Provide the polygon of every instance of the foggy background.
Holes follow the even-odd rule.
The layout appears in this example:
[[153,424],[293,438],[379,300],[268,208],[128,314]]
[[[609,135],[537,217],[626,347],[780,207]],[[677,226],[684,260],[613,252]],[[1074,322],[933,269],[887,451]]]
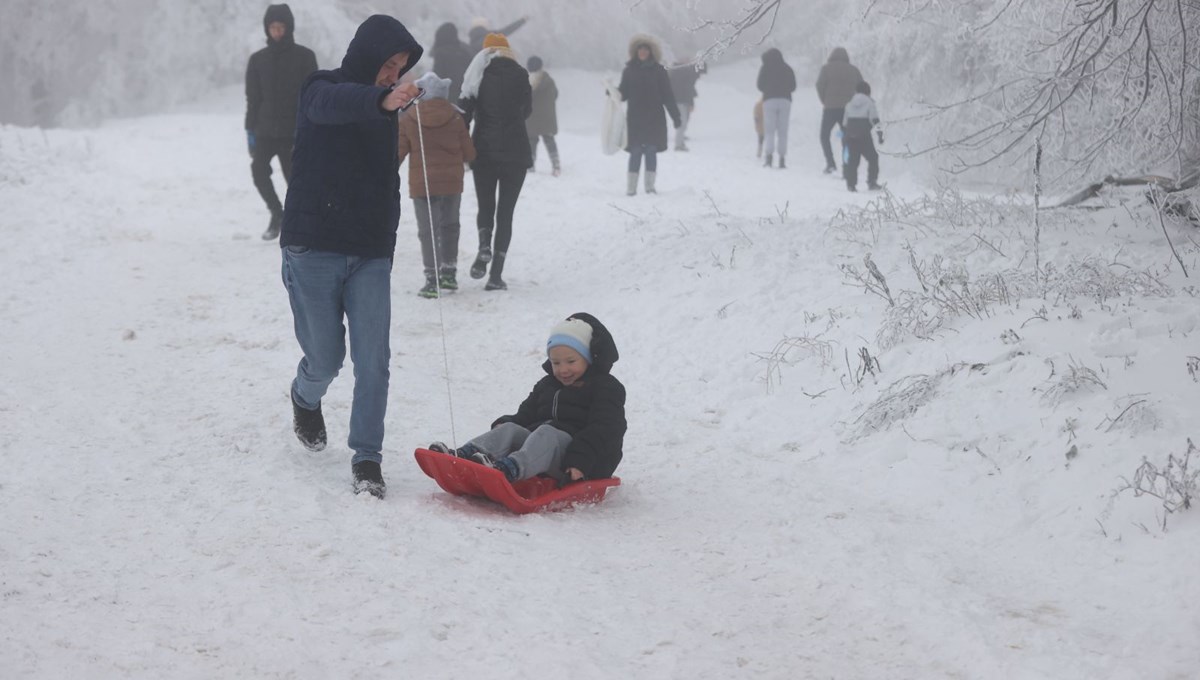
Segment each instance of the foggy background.
[[[1045,147],[1045,181],[1059,184],[1106,175],[1160,172],[1180,177],[1196,166],[1200,147],[1200,35],[1187,39],[1200,24],[1200,1],[1037,0],[882,1],[878,0],[476,0],[444,1],[298,0],[288,3],[296,17],[296,41],[314,50],[321,68],[336,68],[358,24],[374,12],[398,17],[428,49],[439,24],[455,22],[464,41],[473,21],[485,20],[495,28],[527,15],[530,21],[510,38],[520,60],[537,53],[549,68],[576,68],[615,73],[623,66],[630,35],[644,31],[661,37],[669,61],[694,58],[731,33],[729,25],[756,8],[778,9],[708,60],[711,67],[759,57],[767,47],[778,47],[797,74],[796,106],[819,106],[812,84],[831,47],[843,45],[872,86],[892,144],[888,153],[917,153],[937,167],[961,172],[983,163],[987,171],[966,174],[1012,190],[1030,190],[1035,138]],[[243,0],[44,0],[35,4],[5,0],[0,15],[0,124],[27,126],[89,126],[107,118],[149,114],[241,85],[248,56],[266,44],[261,20],[268,3]],[[757,95],[753,81],[745,85],[750,104]],[[1098,15],[1098,31],[1081,32]],[[428,69],[432,59],[424,59],[416,71]],[[1068,63],[1093,52],[1098,58]],[[714,27],[689,31],[708,20]]]

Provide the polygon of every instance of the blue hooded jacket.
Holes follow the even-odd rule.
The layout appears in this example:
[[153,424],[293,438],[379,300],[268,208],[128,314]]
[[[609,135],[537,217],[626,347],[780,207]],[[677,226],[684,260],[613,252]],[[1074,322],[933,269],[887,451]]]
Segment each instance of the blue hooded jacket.
[[409,61],[401,74],[414,67],[424,50],[400,22],[389,16],[373,15],[359,27],[338,70],[314,72],[301,88],[292,163],[280,240],[281,247],[292,245],[362,257],[393,257],[400,211],[397,113],[385,111],[379,106],[390,90],[374,84],[382,64],[399,52],[409,52]]

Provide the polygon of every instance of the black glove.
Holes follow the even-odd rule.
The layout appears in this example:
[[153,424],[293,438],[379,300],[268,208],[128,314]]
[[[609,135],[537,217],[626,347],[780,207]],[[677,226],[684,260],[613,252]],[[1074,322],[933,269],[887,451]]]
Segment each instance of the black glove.
[[883,144],[884,142],[884,138],[883,131],[881,130],[877,130],[876,133],[878,143]]

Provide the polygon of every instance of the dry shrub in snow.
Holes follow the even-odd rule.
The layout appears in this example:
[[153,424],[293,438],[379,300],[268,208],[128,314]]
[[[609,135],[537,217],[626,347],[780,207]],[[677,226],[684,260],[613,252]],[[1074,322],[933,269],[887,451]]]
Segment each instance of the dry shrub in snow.
[[939,383],[944,374],[931,375],[909,375],[888,386],[881,395],[854,420],[855,432],[852,439],[858,439],[881,431],[914,413],[934,397]]
[[1059,373],[1052,360],[1046,359],[1051,367],[1051,374],[1047,380],[1048,386],[1043,389],[1042,402],[1055,408],[1069,396],[1084,391],[1106,390],[1107,386],[1100,378],[1096,371],[1072,359],[1064,371]]
[[[1029,221],[1029,206],[1015,200],[990,197],[967,197],[953,187],[942,186],[935,190],[909,202],[886,191],[863,206],[840,210],[830,221],[829,232],[837,238],[849,243],[872,246],[876,245],[881,234],[886,230],[907,227],[926,237],[960,234],[967,230],[979,234],[989,234],[992,238],[986,241],[987,245],[999,253],[1004,248],[1003,238],[1018,237],[1018,228]],[[1066,213],[1054,213],[1047,216],[1057,224],[1071,218]],[[1002,238],[998,245],[995,240],[998,235]]]
[[831,343],[818,337],[802,336],[793,337],[789,336],[778,341],[772,349],[766,352],[752,352],[755,357],[766,364],[765,378],[769,390],[773,385],[782,383],[782,367],[789,366],[809,358],[816,358],[823,370],[831,364],[833,355],[833,347]]
[[1164,469],[1160,469],[1145,458],[1135,472],[1132,481],[1124,480],[1126,485],[1117,491],[1132,490],[1136,498],[1145,495],[1159,499],[1165,511],[1162,517],[1161,529],[1166,530],[1168,516],[1177,511],[1190,508],[1200,489],[1200,469],[1190,470],[1190,459],[1196,448],[1189,437],[1185,453],[1178,457],[1169,453],[1167,465]]
[[1128,396],[1116,402],[1116,406],[1121,409],[1116,416],[1107,416],[1097,425],[1096,430],[1102,430],[1107,433],[1117,430],[1138,434],[1158,429],[1162,423],[1160,418],[1147,399]]

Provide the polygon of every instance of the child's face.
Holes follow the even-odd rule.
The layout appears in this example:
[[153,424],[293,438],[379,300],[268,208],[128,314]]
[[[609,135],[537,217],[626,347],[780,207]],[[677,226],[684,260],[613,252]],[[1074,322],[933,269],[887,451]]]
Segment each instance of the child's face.
[[588,367],[587,361],[574,349],[564,346],[554,346],[549,351],[549,357],[555,378],[565,386],[572,386],[584,373]]

